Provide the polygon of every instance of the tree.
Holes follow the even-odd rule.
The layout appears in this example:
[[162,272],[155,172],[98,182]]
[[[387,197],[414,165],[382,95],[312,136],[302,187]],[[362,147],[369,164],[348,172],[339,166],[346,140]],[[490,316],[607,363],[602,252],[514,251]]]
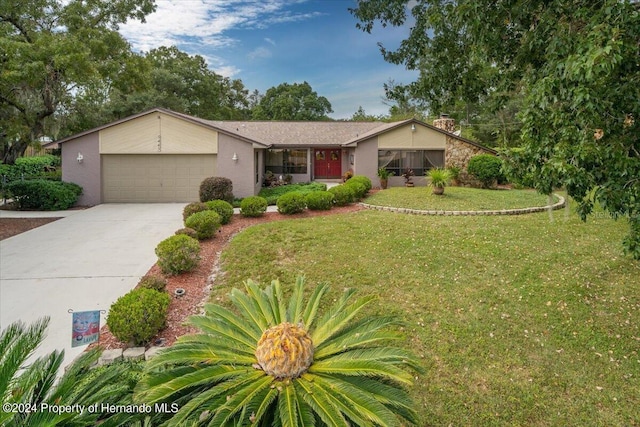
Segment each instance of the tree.
[[[385,59],[420,70],[421,76],[438,75],[438,67],[443,67],[468,90],[467,99],[502,93],[506,98],[492,97],[498,106],[504,106],[510,94],[521,97],[522,147],[505,152],[513,177],[525,179],[543,194],[550,194],[555,187],[564,186],[577,203],[580,214],[584,221],[597,203],[614,217],[626,217],[630,225],[630,231],[624,242],[625,250],[636,259],[640,259],[640,147],[638,115],[640,111],[640,68],[638,64],[640,33],[640,4],[629,0],[579,1],[535,1],[513,0],[504,2],[463,0],[453,1],[423,1],[416,3],[410,10],[416,22],[407,38],[396,51],[382,50]],[[362,0],[352,12],[361,20],[360,28],[369,31],[377,20],[384,25],[402,25],[407,19],[406,1]],[[446,93],[446,79],[429,79],[441,93]],[[455,54],[464,54],[470,61],[468,66],[459,62]]]
[[167,424],[173,426],[205,423],[210,426],[233,425],[285,426],[306,425],[346,426],[351,425],[400,425],[401,419],[417,425],[418,421],[413,404],[403,387],[412,383],[411,369],[421,370],[416,357],[407,351],[387,344],[402,337],[396,332],[386,329],[396,322],[390,317],[369,316],[359,320],[352,320],[373,297],[367,297],[351,302],[352,290],[348,291],[316,322],[316,315],[327,286],[321,285],[314,288],[306,305],[303,301],[303,280],[299,278],[287,305],[280,284],[277,280],[263,290],[252,281],[245,282],[246,294],[234,288],[230,296],[237,312],[212,304],[205,306],[205,315],[192,317],[190,322],[202,332],[196,335],[182,337],[173,345],[151,359],[136,391],[135,400],[149,404],[172,401],[181,407]]
[[[84,353],[68,368],[62,377],[57,378],[64,359],[64,352],[55,351],[28,363],[28,358],[43,340],[49,318],[44,318],[28,326],[19,322],[11,324],[0,333],[0,400],[3,405],[0,414],[0,425],[8,427],[69,425],[80,426],[95,426],[101,419],[100,425],[111,426],[128,424],[134,417],[129,414],[104,414],[100,411],[89,412],[88,410],[62,413],[44,409],[44,404],[48,407],[82,405],[86,407],[93,404],[125,405],[132,403],[134,378],[128,371],[128,367],[122,364],[115,364],[94,370],[90,368],[96,361],[100,353],[97,349]],[[16,410],[7,410],[15,406]],[[111,419],[104,423],[105,418]]]
[[296,83],[292,84],[284,83],[278,86],[268,89],[253,111],[252,118],[258,120],[293,120],[298,121],[329,120],[327,114],[333,112],[330,102],[324,97],[317,94],[306,81],[300,84]]
[[154,10],[153,0],[115,0],[110,2],[73,0],[66,2],[59,0],[1,0],[0,5],[0,33],[2,78],[0,82],[0,108],[2,112],[0,154],[4,163],[12,164],[25,150],[28,145],[46,134],[49,120],[68,105],[74,93],[82,92],[84,88],[118,70],[121,58],[129,51],[129,45],[117,31],[118,24],[134,19],[144,20],[145,16]]

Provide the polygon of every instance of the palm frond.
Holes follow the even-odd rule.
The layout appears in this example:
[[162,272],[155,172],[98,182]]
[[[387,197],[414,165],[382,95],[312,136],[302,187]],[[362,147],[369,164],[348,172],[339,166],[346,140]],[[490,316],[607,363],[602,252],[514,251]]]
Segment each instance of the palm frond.
[[[262,332],[262,330],[258,324],[246,321],[250,318],[244,319],[237,314],[219,305],[207,304],[205,307],[206,316],[194,316],[189,319],[197,319],[198,322],[202,317],[213,320],[219,323],[222,322],[230,326],[232,326],[248,338],[254,340],[259,338]],[[209,333],[215,333],[216,329],[213,326],[206,323],[198,323],[197,327],[201,328],[202,332]],[[209,331],[208,327],[214,328]]]
[[[259,402],[253,401],[266,398],[269,394],[265,392],[270,389],[271,384],[273,383],[274,379],[268,376],[260,376],[256,374],[253,380],[244,382],[239,388],[230,391],[229,395],[231,396],[224,405],[217,409],[216,413],[212,420],[211,424],[216,425],[224,425],[244,411],[246,412],[246,408],[252,406],[260,406]],[[238,421],[244,421],[243,424],[248,421],[249,414],[246,419]]]
[[224,364],[244,366],[255,363],[255,357],[250,353],[243,354],[223,346],[213,349],[205,343],[199,342],[184,342],[184,344],[179,346],[174,346],[163,349],[161,353],[150,361],[149,366],[158,366],[164,358],[156,360],[160,354],[172,361],[177,361],[181,364],[186,365],[203,363],[212,365],[215,364]]
[[348,324],[359,312],[364,306],[374,300],[375,296],[363,297],[347,307],[345,307],[347,301],[353,292],[347,291],[334,307],[333,307],[319,321],[320,326],[314,330],[311,335],[312,339],[316,346],[319,346],[326,340],[340,332],[341,328]]
[[288,322],[296,324],[303,321],[303,314],[304,304],[303,297],[304,281],[304,277],[300,276],[296,279],[296,283],[294,287],[292,296],[291,296],[287,310],[286,317]]
[[248,295],[237,289],[233,289],[230,294],[230,300],[238,310],[241,316],[245,318],[248,321],[256,325],[261,332],[269,328],[270,324],[268,320],[264,316],[259,308],[258,304]]
[[396,366],[384,361],[365,359],[351,359],[347,358],[339,360],[335,360],[335,358],[330,358],[313,364],[308,371],[309,373],[326,374],[333,374],[351,376],[365,376],[377,378],[384,378],[391,381],[408,385],[412,385],[412,376],[406,371]]
[[305,308],[303,316],[302,321],[305,327],[305,329],[309,330],[313,324],[320,304],[322,298],[329,288],[325,283],[320,285],[316,286]]
[[260,314],[266,320],[269,327],[274,326],[279,323],[277,320],[277,315],[274,311],[271,302],[273,299],[273,290],[269,285],[264,292],[255,281],[250,280],[245,281],[245,287],[249,295],[252,299],[256,308],[258,309]]
[[340,426],[350,427],[350,423],[345,418],[339,408],[335,406],[331,399],[324,390],[314,387],[312,382],[313,376],[306,374],[296,380],[295,384],[296,388],[303,399],[320,418],[326,425],[339,427]]
[[186,335],[179,337],[178,342],[185,345],[191,345],[195,346],[208,347],[210,352],[213,347],[225,351],[230,351],[236,354],[249,356],[255,354],[255,343],[250,347],[247,345],[239,343],[236,341],[218,336],[199,334],[195,334],[191,335]]

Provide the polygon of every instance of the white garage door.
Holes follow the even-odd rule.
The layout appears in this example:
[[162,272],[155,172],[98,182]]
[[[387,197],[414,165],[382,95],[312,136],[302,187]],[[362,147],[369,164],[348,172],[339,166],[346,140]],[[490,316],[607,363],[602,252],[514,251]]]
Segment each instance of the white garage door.
[[207,155],[146,155],[115,154],[111,155],[102,155],[102,189],[104,202],[131,203],[156,202],[191,202],[199,200],[199,186],[203,179],[215,175],[215,169],[216,155],[211,154]]

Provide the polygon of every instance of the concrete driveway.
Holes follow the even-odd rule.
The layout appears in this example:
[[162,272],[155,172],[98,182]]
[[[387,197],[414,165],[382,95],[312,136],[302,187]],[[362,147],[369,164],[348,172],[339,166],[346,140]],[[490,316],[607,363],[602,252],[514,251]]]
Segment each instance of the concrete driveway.
[[0,330],[17,320],[29,323],[43,316],[51,317],[45,341],[37,350],[37,355],[44,355],[56,349],[65,351],[65,365],[73,360],[86,347],[71,347],[71,335],[72,317],[69,311],[106,310],[101,316],[101,326],[105,324],[105,317],[111,304],[119,297],[129,291],[157,260],[154,250],[157,244],[182,227],[182,211],[184,203],[166,204],[108,204],[77,211],[67,211],[64,218],[10,238],[0,241]]

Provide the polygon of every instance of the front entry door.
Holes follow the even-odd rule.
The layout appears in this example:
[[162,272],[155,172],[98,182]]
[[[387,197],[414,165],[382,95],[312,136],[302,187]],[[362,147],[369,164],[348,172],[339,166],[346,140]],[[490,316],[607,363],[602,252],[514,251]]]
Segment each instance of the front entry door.
[[314,174],[316,179],[330,179],[341,178],[342,174],[341,169],[342,162],[341,155],[341,149],[316,149],[314,155]]

